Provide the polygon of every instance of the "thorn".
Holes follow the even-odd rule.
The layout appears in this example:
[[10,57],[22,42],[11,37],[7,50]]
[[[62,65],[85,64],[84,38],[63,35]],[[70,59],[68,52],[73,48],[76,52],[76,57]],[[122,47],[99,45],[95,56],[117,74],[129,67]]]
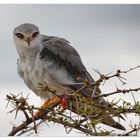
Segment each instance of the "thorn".
[[99,71],[97,68],[97,70],[93,68],[92,68],[95,72],[101,76],[102,75]]
[[136,100],[132,91],[131,90],[132,95],[135,105],[137,104]]

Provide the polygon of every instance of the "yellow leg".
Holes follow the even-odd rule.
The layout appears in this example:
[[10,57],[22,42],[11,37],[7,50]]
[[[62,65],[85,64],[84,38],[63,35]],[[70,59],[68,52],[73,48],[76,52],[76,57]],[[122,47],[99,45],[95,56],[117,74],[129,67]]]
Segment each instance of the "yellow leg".
[[40,110],[39,110],[35,113],[35,117],[40,116],[43,114],[43,110],[49,108],[47,107],[54,103],[56,103],[61,100],[60,99],[58,96],[56,96],[52,99],[54,100],[46,100],[43,105],[42,105]]
[[67,96],[63,96],[62,99],[62,103],[61,101],[60,107],[63,107],[61,108],[66,109],[68,105],[68,103]]

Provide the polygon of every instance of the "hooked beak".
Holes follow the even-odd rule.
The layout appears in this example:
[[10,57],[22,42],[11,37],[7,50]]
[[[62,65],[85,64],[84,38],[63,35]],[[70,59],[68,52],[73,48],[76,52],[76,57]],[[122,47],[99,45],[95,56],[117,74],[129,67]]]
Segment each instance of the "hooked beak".
[[30,45],[31,39],[29,38],[28,37],[25,41],[27,42],[30,47]]

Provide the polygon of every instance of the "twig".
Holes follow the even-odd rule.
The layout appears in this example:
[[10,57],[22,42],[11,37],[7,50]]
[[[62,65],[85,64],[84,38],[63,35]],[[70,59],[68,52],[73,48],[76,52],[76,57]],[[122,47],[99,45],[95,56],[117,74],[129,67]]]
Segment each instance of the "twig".
[[86,134],[88,134],[92,136],[95,136],[95,134],[91,131],[87,129],[85,129],[81,127],[78,125],[77,126],[74,122],[73,124],[66,121],[65,122],[61,120],[51,116],[45,116],[45,119],[50,120],[54,122],[56,122],[63,125],[64,126],[72,127],[73,128],[83,132]]
[[[98,70],[94,70],[100,75],[100,77],[97,81],[93,82],[88,81],[84,80],[83,84],[79,83],[80,85],[84,85],[82,87],[73,93],[73,92],[69,94],[70,99],[75,102],[75,106],[74,107],[71,103],[68,107],[70,111],[70,117],[62,113],[64,112],[56,112],[55,107],[59,105],[62,101],[60,99],[57,103],[53,104],[46,109],[38,108],[28,105],[27,101],[28,97],[28,95],[25,99],[21,93],[16,96],[12,95],[11,96],[7,95],[8,104],[10,102],[12,105],[14,109],[10,112],[16,111],[16,116],[18,112],[18,111],[22,111],[24,114],[26,119],[23,123],[18,126],[13,128],[11,132],[10,131],[9,136],[13,136],[20,132],[19,135],[23,135],[21,134],[31,131],[29,130],[34,130],[36,134],[37,132],[37,126],[40,124],[36,124],[37,119],[38,120],[46,120],[61,124],[66,128],[70,128],[71,131],[73,127],[75,129],[76,129],[86,134],[94,136],[99,134],[98,133],[94,126],[92,126],[92,124],[88,126],[88,121],[86,125],[86,120],[91,121],[95,119],[95,123],[98,116],[101,116],[107,113],[107,114],[111,114],[114,116],[120,116],[121,113],[125,114],[126,113],[136,113],[140,114],[140,105],[135,100],[135,106],[123,106],[119,108],[119,106],[115,105],[115,108],[113,105],[109,107],[110,106],[105,106],[101,104],[96,103],[96,100],[102,97],[105,97],[116,94],[121,93],[125,94],[126,93],[135,92],[139,92],[140,88],[126,89],[118,89],[117,87],[116,91],[105,94],[94,96],[95,91],[96,93],[96,89],[97,87],[98,89],[102,82],[105,83],[107,79],[108,80],[114,77],[117,77],[123,84],[127,84],[122,80],[126,80],[125,78],[120,75],[124,74],[129,72],[135,69],[140,67],[139,65],[126,71],[117,70],[115,73],[111,75],[111,73],[105,75],[101,74]],[[93,90],[93,94],[91,96],[87,95],[84,95],[80,92],[87,88],[88,89],[92,86],[94,86],[94,89],[90,88]],[[42,90],[41,88],[43,87],[43,91],[48,91],[56,95],[56,91],[48,87],[48,85],[46,86],[40,84],[40,89],[38,90]],[[83,113],[83,116],[81,113],[81,107],[85,112],[87,109],[91,109],[93,111],[90,113],[94,114],[93,110],[95,110],[95,116],[97,115],[97,117],[94,117],[89,113],[90,114]],[[32,115],[34,110],[41,110],[43,113],[40,115],[36,116]],[[71,113],[71,111],[77,114],[78,116],[78,120],[72,118]],[[35,127],[33,127],[29,129],[28,127],[32,122],[34,126]],[[137,129],[133,130],[123,135],[128,135],[136,130]],[[79,115],[85,119],[79,120],[79,119]],[[90,105],[90,108],[85,105]],[[20,99],[19,95],[21,95]],[[63,117],[65,118],[63,121]],[[97,124],[99,123],[97,120]],[[27,129],[24,131],[22,130]],[[102,112],[103,110],[104,114]],[[83,99],[84,96],[84,101]],[[94,129],[91,128],[93,127]]]
[[140,90],[140,86],[139,88],[130,89],[126,89],[120,90],[122,89],[117,89],[116,91],[106,94],[102,94],[98,96],[95,97],[95,99],[97,99],[101,97],[105,97],[116,94],[121,93],[126,94],[124,93],[137,92]]

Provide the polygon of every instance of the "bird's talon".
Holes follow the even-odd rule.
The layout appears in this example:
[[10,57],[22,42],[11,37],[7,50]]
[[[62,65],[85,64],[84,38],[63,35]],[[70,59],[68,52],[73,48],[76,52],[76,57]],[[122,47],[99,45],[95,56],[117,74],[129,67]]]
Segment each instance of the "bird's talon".
[[54,102],[50,100],[48,103],[48,106],[47,107],[53,103]]
[[56,103],[60,101],[60,98],[57,96],[55,96],[53,100],[52,99],[53,103]]
[[34,114],[34,117],[37,117],[43,114],[43,111],[42,110],[47,108],[50,104],[51,101],[50,100],[46,100],[39,110]]
[[46,100],[42,106],[41,108],[45,109],[46,108],[47,108],[50,103],[50,100]]

